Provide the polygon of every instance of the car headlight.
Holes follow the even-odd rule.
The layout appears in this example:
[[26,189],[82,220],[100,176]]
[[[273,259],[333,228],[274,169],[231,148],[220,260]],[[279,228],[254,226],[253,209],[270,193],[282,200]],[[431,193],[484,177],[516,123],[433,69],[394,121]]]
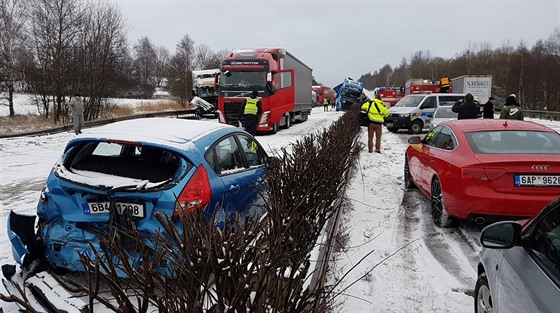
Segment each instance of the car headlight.
[[394,114],[395,117],[407,117],[411,114],[407,113],[403,113],[405,114]]

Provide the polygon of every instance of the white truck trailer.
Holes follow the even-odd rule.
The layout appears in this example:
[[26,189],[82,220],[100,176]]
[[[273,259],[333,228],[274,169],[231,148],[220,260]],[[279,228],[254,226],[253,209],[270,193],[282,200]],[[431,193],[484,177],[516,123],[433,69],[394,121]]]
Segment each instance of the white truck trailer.
[[492,75],[464,75],[451,79],[453,93],[457,93],[464,94],[471,93],[474,97],[479,103],[486,103],[491,95],[492,89]]

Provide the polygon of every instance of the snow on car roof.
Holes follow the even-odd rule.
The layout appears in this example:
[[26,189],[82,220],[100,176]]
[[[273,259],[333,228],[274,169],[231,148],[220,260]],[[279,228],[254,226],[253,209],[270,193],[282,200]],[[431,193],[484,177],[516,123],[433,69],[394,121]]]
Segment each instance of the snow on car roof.
[[184,149],[188,146],[190,142],[204,135],[220,129],[231,128],[236,128],[232,126],[215,122],[192,120],[173,118],[142,118],[117,122],[88,130],[88,132],[78,136],[71,141],[87,139],[106,139],[139,142],[145,142],[169,146]]
[[523,130],[544,131],[555,132],[554,130],[544,125],[529,121],[494,119],[465,119],[461,120],[452,120],[441,123],[440,125],[444,124],[448,125],[454,129],[459,130],[463,132],[480,131],[503,130]]

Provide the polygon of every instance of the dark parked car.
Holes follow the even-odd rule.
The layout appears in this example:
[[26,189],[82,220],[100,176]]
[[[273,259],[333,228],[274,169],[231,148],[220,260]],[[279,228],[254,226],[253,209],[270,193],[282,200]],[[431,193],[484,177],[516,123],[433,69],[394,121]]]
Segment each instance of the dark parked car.
[[180,226],[180,213],[203,209],[209,219],[215,212],[218,225],[238,214],[244,217],[261,216],[262,208],[258,203],[268,157],[261,145],[248,133],[236,127],[212,122],[166,118],[150,118],[118,122],[86,131],[68,142],[61,157],[54,166],[42,191],[37,208],[38,232],[33,234],[34,218],[28,223],[22,223],[25,219],[11,212],[8,233],[13,246],[15,260],[21,262],[28,251],[42,251],[51,266],[77,271],[84,271],[79,254],[94,256],[92,246],[98,251],[103,251],[99,235],[111,231],[109,225],[116,223],[128,229],[135,229],[142,234],[153,234],[163,229],[154,214],[164,213]]
[[536,217],[529,221],[506,221],[493,224],[482,230],[480,240],[483,247],[478,266],[478,278],[475,289],[475,313],[520,312],[560,313],[560,197],[548,204]]

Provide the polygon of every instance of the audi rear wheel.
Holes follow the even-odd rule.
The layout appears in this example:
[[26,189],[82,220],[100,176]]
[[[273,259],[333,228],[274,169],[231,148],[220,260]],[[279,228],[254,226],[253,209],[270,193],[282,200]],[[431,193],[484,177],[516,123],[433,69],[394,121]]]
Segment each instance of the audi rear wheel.
[[441,184],[438,178],[436,176],[432,182],[431,190],[432,192],[431,202],[432,216],[434,222],[436,226],[444,228],[450,227],[453,221],[447,212],[445,206]]
[[404,180],[405,188],[410,189],[416,187],[415,183],[412,181],[409,167],[408,163],[408,159],[407,155],[405,155],[404,172]]

